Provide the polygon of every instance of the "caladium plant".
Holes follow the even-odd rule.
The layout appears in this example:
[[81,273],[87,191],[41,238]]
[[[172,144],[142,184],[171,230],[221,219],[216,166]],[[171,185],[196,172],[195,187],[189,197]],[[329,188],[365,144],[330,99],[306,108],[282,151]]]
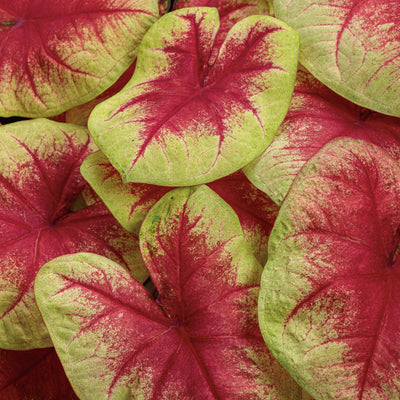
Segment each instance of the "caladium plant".
[[400,351],[398,316],[400,155],[399,90],[400,29],[398,1],[312,0],[135,0],[33,0],[0,0],[0,123],[11,123],[7,117],[32,118],[0,127],[0,398],[6,400],[198,400],[264,399],[273,400],[392,400],[400,398]]

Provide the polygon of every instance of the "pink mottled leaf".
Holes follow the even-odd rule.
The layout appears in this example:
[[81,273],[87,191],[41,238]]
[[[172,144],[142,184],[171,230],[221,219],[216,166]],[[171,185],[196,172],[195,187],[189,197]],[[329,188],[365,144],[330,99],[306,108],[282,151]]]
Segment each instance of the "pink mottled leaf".
[[271,141],[288,108],[293,87],[297,62],[298,43],[296,33],[280,21],[268,16],[250,16],[238,22],[229,32],[216,57],[211,55],[219,25],[218,11],[214,8],[200,7],[177,10],[162,17],[149,30],[141,43],[134,76],[121,92],[95,107],[89,119],[88,126],[95,141],[121,175],[125,182],[138,182],[170,186],[183,186],[205,183],[230,174],[241,168],[262,152]]
[[396,0],[341,0],[337,1],[325,0],[274,0],[274,11],[276,16],[294,28],[299,34],[301,44],[299,58],[300,62],[318,79],[336,92],[355,103],[378,112],[400,117],[400,2]]
[[96,204],[74,212],[70,211],[71,205],[86,183],[79,172],[80,165],[85,157],[90,154],[94,147],[89,138],[87,129],[73,125],[59,123],[43,119],[38,119],[6,125],[0,128],[0,157],[2,161],[0,168],[0,246],[2,250],[0,260],[0,347],[7,349],[26,349],[51,346],[52,344],[34,299],[33,284],[36,274],[42,265],[53,258],[63,254],[85,251],[98,253],[113,259],[128,268],[138,279],[143,280],[147,277],[138,249],[138,237],[129,233],[122,228],[103,204]]
[[0,400],[79,400],[72,388],[65,374],[61,364],[53,348],[46,348],[23,351],[0,350]]
[[[102,152],[96,152],[87,157],[83,163],[81,169],[82,174],[98,194],[123,227],[133,233],[138,234],[143,220],[150,209],[162,196],[172,188],[140,183],[129,183],[123,184],[120,174],[111,164]],[[207,185],[232,207],[238,216],[247,242],[253,250],[262,265],[266,263],[267,251],[267,240],[277,215],[279,208],[269,197],[252,185],[242,172],[238,172],[210,183]]]
[[290,377],[271,356],[261,337],[257,320],[258,285],[261,268],[246,246],[238,219],[230,207],[205,185],[192,188],[175,189],[164,196],[150,211],[143,223],[140,237],[142,254],[158,293],[155,301],[144,288],[118,265],[100,256],[85,253],[60,257],[46,264],[38,274],[35,284],[36,298],[68,377],[81,400],[98,399],[189,400],[204,399],[301,400],[301,390]]
[[379,146],[400,162],[400,128],[399,119],[374,112],[351,103],[333,92],[314,78],[311,74],[300,68],[298,73],[290,106],[286,116],[271,144],[261,156],[244,168],[244,171],[253,184],[271,196],[277,204],[281,204],[293,181],[305,163],[320,149],[332,139],[342,136],[351,137],[371,142]]
[[262,277],[259,304],[260,326],[268,346],[280,362],[305,390],[318,399],[351,400],[392,400],[400,397],[400,315],[398,306],[400,297],[399,247],[400,239],[400,165],[377,145],[351,138],[338,138],[325,145],[303,168],[284,201],[269,240],[269,258]]
[[0,116],[6,117],[15,115],[31,117],[45,117],[55,115],[80,104],[90,101],[114,83],[130,65],[136,56],[138,46],[144,34],[154,21],[159,17],[158,2],[154,0],[118,0],[114,1],[94,0],[71,0],[67,1],[55,0],[13,0],[0,0]]

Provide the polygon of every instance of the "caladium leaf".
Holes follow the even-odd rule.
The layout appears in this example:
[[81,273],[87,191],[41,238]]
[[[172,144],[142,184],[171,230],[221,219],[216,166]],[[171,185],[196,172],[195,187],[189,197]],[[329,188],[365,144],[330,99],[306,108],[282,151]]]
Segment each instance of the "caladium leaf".
[[[152,206],[165,194],[172,188],[141,183],[123,183],[120,175],[101,151],[88,156],[82,164],[81,169],[82,174],[98,194],[123,227],[133,233],[138,234],[143,220]],[[232,207],[238,216],[247,242],[253,250],[262,265],[266,262],[268,237],[278,213],[279,208],[269,197],[252,185],[240,170],[239,171],[228,176],[212,182],[207,185]]]
[[400,227],[400,168],[397,162],[379,147],[361,140],[340,137],[330,142],[307,163],[293,185],[281,208],[269,241],[269,258],[262,277],[259,304],[260,326],[267,344],[280,362],[310,394],[319,399],[391,400],[400,397],[400,324],[398,306],[400,286],[399,261]]
[[321,81],[336,92],[359,105],[389,115],[400,116],[400,32],[400,3],[396,0],[366,1],[344,0],[338,1],[316,0],[274,0],[274,9],[276,16],[286,22],[298,32],[301,42],[299,59],[302,64]]
[[121,227],[103,204],[98,204],[74,212],[70,212],[71,205],[85,184],[79,170],[81,162],[94,149],[86,128],[65,124],[43,119],[24,121],[0,127],[0,221],[0,244],[1,248],[0,265],[0,348],[11,349],[25,349],[51,346],[52,344],[34,298],[33,282],[37,272],[44,263],[59,255],[83,251],[91,251],[102,254],[119,262],[127,268],[141,280],[146,279],[147,275],[138,250],[138,237],[130,234]]
[[300,68],[297,75],[295,86],[290,106],[286,116],[271,144],[262,155],[247,166],[243,170],[254,185],[268,194],[277,204],[281,204],[295,178],[303,166],[318,150],[335,137],[346,136],[365,140],[377,144],[400,162],[400,128],[399,119],[374,112],[356,105],[346,100],[329,89],[310,74],[304,68]]
[[138,46],[145,32],[159,16],[158,4],[157,0],[120,0],[109,2],[101,0],[72,0],[66,1],[54,0],[50,1],[0,0],[0,115],[4,117],[17,115],[31,117],[45,117],[58,114],[79,104],[88,102],[112,85],[134,60]]
[[205,185],[194,188],[175,189],[163,197],[151,210],[143,223],[140,236],[142,254],[159,295],[155,302],[144,288],[118,265],[100,256],[86,253],[62,256],[46,264],[37,275],[35,286],[36,298],[68,377],[81,400],[92,399],[192,399],[301,399],[301,390],[271,355],[263,342],[257,323],[257,307],[258,285],[261,268],[246,246],[238,219],[230,207]]
[[22,351],[0,350],[0,399],[5,400],[79,400],[72,388],[65,374],[54,348],[47,348]]
[[293,88],[297,59],[298,43],[296,33],[284,23],[269,16],[251,16],[240,21],[230,30],[216,57],[212,58],[212,50],[219,23],[217,9],[204,7],[178,10],[163,16],[148,31],[140,45],[134,77],[120,93],[95,107],[89,119],[88,126],[95,141],[121,175],[123,180],[169,186],[192,185],[208,182],[232,173],[248,163],[267,147],[287,110]]

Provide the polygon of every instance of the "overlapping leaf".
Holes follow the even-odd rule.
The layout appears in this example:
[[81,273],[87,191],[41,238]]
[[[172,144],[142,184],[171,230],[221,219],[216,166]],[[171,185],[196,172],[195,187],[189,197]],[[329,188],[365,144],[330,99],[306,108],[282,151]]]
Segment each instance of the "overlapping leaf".
[[298,42],[296,33],[280,21],[267,16],[251,16],[237,23],[229,32],[216,57],[212,56],[214,41],[218,31],[219,20],[217,10],[205,7],[178,10],[161,17],[146,34],[140,46],[135,73],[128,85],[120,93],[96,107],[89,118],[89,129],[96,142],[125,180],[168,186],[192,185],[211,181],[234,172],[255,158],[270,142],[287,110],[293,88],[297,59]]
[[[120,174],[111,164],[102,152],[96,152],[87,157],[83,163],[81,169],[82,174],[99,195],[122,226],[132,233],[138,234],[143,220],[150,209],[162,196],[172,189],[171,188],[140,183],[131,183],[123,184]],[[253,250],[262,265],[266,263],[267,241],[279,209],[272,200],[248,181],[242,172],[238,172],[210,183],[207,185],[212,189],[233,208],[239,218],[247,242]]]
[[88,102],[112,85],[134,60],[138,46],[145,32],[159,16],[158,2],[154,0],[120,0],[109,2],[101,0],[71,0],[67,1],[55,0],[50,1],[0,0],[0,116],[6,117],[16,115],[32,117],[41,117],[55,115],[79,104]]
[[212,399],[301,399],[301,390],[273,358],[265,346],[258,328],[256,309],[261,268],[246,246],[238,219],[230,207],[205,185],[194,188],[175,189],[163,197],[151,210],[143,223],[141,231],[141,248],[144,260],[159,294],[155,302],[145,289],[118,265],[102,257],[85,253],[57,258],[44,266],[36,277],[35,292],[38,303],[68,377],[81,400],[92,399]]
[[0,350],[0,399],[5,400],[79,400],[73,391],[60,362],[53,348],[22,351]]
[[303,166],[318,150],[335,137],[344,136],[362,139],[377,144],[400,162],[400,122],[398,118],[386,116],[363,108],[351,103],[333,92],[301,68],[298,73],[291,103],[287,114],[271,144],[259,158],[245,167],[244,171],[253,184],[271,196],[277,204],[281,204],[293,181]]
[[0,207],[0,348],[13,349],[26,349],[52,345],[45,326],[35,302],[33,290],[33,282],[37,272],[44,263],[59,255],[83,251],[90,251],[104,255],[121,263],[140,279],[144,280],[147,276],[138,249],[138,238],[123,229],[103,204],[98,204],[70,213],[69,208],[85,184],[79,170],[81,162],[95,148],[89,139],[87,129],[69,124],[63,124],[43,119],[38,119],[6,125],[0,128]]
[[276,16],[292,26],[299,34],[301,44],[300,53],[300,62],[323,83],[346,98],[360,105],[388,115],[400,116],[400,3],[396,0],[367,0],[363,1],[347,0],[336,1],[318,0],[274,0],[274,9]]
[[269,247],[269,258],[262,277],[259,305],[260,326],[267,343],[280,362],[296,379],[307,390],[318,399],[392,400],[400,397],[400,316],[398,307],[400,295],[400,168],[397,162],[379,147],[361,140],[340,138],[329,143],[307,163],[293,185],[283,204],[270,238]]

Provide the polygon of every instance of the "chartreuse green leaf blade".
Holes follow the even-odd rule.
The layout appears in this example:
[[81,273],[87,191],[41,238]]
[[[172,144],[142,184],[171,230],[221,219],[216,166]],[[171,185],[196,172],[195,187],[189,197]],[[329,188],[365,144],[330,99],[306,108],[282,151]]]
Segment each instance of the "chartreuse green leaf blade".
[[102,399],[112,400],[205,399],[261,399],[300,400],[302,395],[300,388],[270,354],[259,331],[257,317],[257,302],[261,267],[246,246],[239,221],[230,207],[205,185],[192,188],[175,189],[164,196],[150,211],[142,225],[140,239],[143,258],[158,292],[155,302],[149,293],[119,265],[97,255],[86,253],[63,256],[49,262],[40,270],[35,283],[36,299],[68,378],[81,400]]
[[118,0],[114,1],[92,0],[83,1],[79,0],[60,1],[60,0],[17,1],[0,0],[0,88],[0,116],[46,117],[56,115],[70,108],[90,101],[109,87],[122,75],[135,58],[140,41],[147,30],[159,16],[158,2],[154,0]]
[[357,139],[339,138],[333,140],[308,161],[295,181],[282,206],[269,240],[269,258],[262,277],[259,302],[260,327],[268,346],[279,361],[306,390],[317,399],[351,400],[391,400],[400,398],[400,324],[398,306],[400,291],[399,245],[400,241],[400,169],[398,163],[378,146]]
[[274,9],[276,17],[286,22],[298,32],[301,41],[299,60],[309,71],[330,88],[354,103],[379,112],[400,117],[400,4],[397,0],[365,1],[344,0],[338,1],[316,0],[274,0]]
[[217,55],[212,52],[219,25],[217,9],[200,7],[177,10],[160,18],[146,34],[139,48],[137,63],[133,78],[121,92],[96,107],[89,118],[88,126],[95,141],[121,175],[123,180],[169,186],[192,185],[208,182],[230,174],[244,166],[266,148],[283,119],[288,107],[293,88],[297,63],[298,41],[296,32],[280,21],[268,16],[253,16],[243,19],[231,28]]

